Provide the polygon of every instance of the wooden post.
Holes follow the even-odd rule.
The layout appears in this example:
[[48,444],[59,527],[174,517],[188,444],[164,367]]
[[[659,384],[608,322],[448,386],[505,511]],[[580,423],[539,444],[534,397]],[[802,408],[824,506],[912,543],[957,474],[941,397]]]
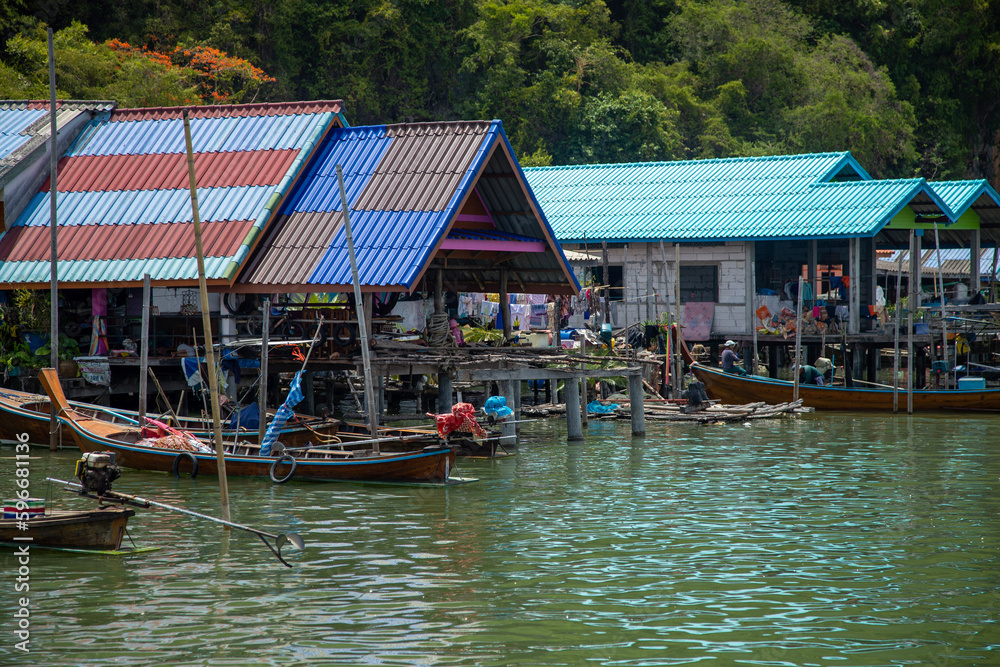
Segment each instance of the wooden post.
[[796,321],[796,330],[794,360],[793,371],[793,401],[799,400],[799,386],[800,382],[799,378],[802,366],[801,349],[801,332],[803,319],[802,315],[803,303],[803,289],[804,281],[800,271],[798,278],[797,310]]
[[674,351],[676,368],[675,375],[675,397],[678,397],[683,388],[683,359],[681,353],[681,342],[683,338],[682,326],[683,320],[683,308],[681,304],[680,273],[680,248],[679,243],[675,243],[675,279],[674,283],[675,291],[675,302],[677,321],[677,344]]
[[652,277],[653,273],[652,268],[652,247],[651,243],[645,242],[646,255],[645,268],[647,280],[646,283],[646,320],[651,322],[657,320],[654,308],[652,302],[653,294]]
[[913,256],[918,246],[915,231],[911,230],[910,235],[910,254],[911,270],[909,278],[909,292],[907,298],[907,349],[908,353],[907,362],[907,414],[913,414],[913,381],[914,361],[913,356],[914,352],[913,343],[913,320],[915,305],[919,300],[915,293],[919,294],[919,281],[914,285],[915,272],[914,265],[919,263],[919,257]]
[[444,414],[450,412],[453,405],[453,387],[450,375],[447,370],[442,368],[438,373],[438,413]]
[[[349,211],[350,207],[346,192],[342,171],[342,167],[339,163],[336,168],[340,191],[345,232],[348,247],[359,327],[359,343],[361,348],[365,379],[364,383],[370,434],[375,441],[372,448],[375,454],[379,454],[378,431],[378,418],[375,402],[372,380],[372,371],[369,346],[369,336],[366,313],[364,311],[364,301],[361,291],[357,260],[355,252]],[[438,278],[438,285],[440,288],[441,276],[439,271]],[[439,288],[436,295],[436,300],[441,292]]]
[[271,303],[269,298],[264,298],[262,306],[261,352],[260,361],[259,390],[258,400],[259,412],[259,435],[258,443],[263,443],[267,427],[267,401],[268,379],[269,337],[270,315]]
[[499,296],[499,309],[503,325],[503,333],[506,343],[509,344],[512,339],[512,328],[510,304],[508,289],[508,269],[504,267],[500,269]]
[[898,402],[899,384],[898,380],[899,366],[899,336],[901,312],[901,278],[903,254],[900,250],[897,265],[896,298],[896,304],[894,322],[893,387],[893,410],[894,414],[898,412]]
[[849,296],[849,324],[848,329],[851,334],[858,334],[860,331],[860,276],[859,256],[860,258],[859,241],[856,237],[849,239],[849,273],[850,277]]
[[996,277],[998,268],[998,259],[1000,259],[1000,244],[995,244],[994,249],[993,256],[992,269],[990,279],[989,295],[988,302],[992,303],[996,301],[995,294]]
[[567,424],[567,439],[571,442],[583,440],[582,427],[582,420],[580,406],[580,400],[579,383],[578,378],[566,378],[564,391],[565,397]]
[[443,280],[443,270],[438,268],[435,272],[434,301],[434,312],[438,314],[444,313]]
[[[50,183],[50,364],[58,378],[59,357],[58,282],[57,223],[57,198],[58,194],[57,177],[58,151],[55,66],[53,32],[51,27],[47,29],[50,103],[50,145],[49,149]],[[50,412],[50,451],[57,451],[59,447],[59,432],[58,409],[52,401]]]
[[981,233],[979,229],[970,230],[970,297],[978,294],[981,287]]
[[942,360],[947,370],[944,375],[945,385],[947,389],[947,381],[950,370],[948,363],[948,351],[947,328],[946,312],[944,288],[943,277],[943,267],[941,259],[938,223],[934,222],[935,243],[938,268],[938,279],[941,316],[942,334]]
[[752,338],[753,351],[752,356],[752,367],[751,375],[756,375],[758,363],[758,331],[756,311],[756,268],[755,259],[751,259],[751,276],[750,289],[751,297],[750,301]]
[[[501,422],[501,429],[502,443],[504,445],[516,442],[516,426],[513,418],[509,418]],[[513,408],[514,402],[514,380],[504,380],[500,382],[501,387],[501,391],[507,400],[508,406]]]
[[143,278],[141,334],[141,345],[139,379],[139,424],[140,428],[144,426],[147,409],[148,394],[148,366],[149,344],[149,331],[151,311],[151,276],[147,272]]
[[[589,428],[589,414],[587,408],[589,401],[589,395],[588,384],[586,374],[585,362],[581,361],[580,365],[580,369],[582,373],[580,380],[581,388],[581,422],[583,428]],[[582,357],[586,357],[586,339],[581,337],[580,344],[580,353]]]
[[623,251],[622,279],[621,298],[624,310],[625,343],[628,344],[629,328],[630,325],[628,303],[628,244],[624,244]]
[[610,317],[610,273],[608,255],[607,241],[602,241],[602,263],[603,277],[602,281],[604,285],[604,324],[608,324],[611,322]]
[[641,374],[636,373],[627,376],[628,382],[628,389],[630,405],[632,433],[633,437],[641,437],[645,435],[644,404],[644,397]]
[[200,216],[198,202],[190,123],[187,108],[182,112],[186,146],[189,182],[194,227],[200,298],[209,381],[213,428],[217,460],[223,519],[227,521],[231,521],[228,492],[228,480],[226,472],[226,463],[222,440],[219,389],[214,356],[213,339],[210,316]]

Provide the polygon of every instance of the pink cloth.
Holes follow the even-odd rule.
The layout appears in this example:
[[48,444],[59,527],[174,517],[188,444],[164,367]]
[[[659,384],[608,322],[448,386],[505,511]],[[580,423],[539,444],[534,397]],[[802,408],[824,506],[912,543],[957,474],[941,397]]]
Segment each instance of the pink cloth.
[[710,338],[714,315],[715,302],[689,302],[683,305],[683,314],[684,314],[682,335],[685,341],[706,341]]

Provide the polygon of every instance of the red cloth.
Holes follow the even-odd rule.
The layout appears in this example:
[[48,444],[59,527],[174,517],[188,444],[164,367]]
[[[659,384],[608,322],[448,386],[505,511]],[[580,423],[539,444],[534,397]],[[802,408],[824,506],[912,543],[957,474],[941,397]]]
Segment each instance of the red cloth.
[[476,411],[472,405],[467,403],[458,403],[452,407],[451,414],[439,414],[435,416],[439,436],[443,438],[452,432],[466,432],[485,437],[486,432],[478,423],[474,417]]

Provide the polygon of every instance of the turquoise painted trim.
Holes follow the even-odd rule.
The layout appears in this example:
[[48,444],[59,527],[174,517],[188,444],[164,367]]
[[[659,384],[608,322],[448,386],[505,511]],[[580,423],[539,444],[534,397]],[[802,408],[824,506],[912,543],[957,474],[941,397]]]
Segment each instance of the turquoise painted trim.
[[351,127],[345,116],[342,111],[338,111],[340,112],[336,112],[336,115],[339,120],[344,128],[349,128]]
[[232,283],[236,278],[254,243],[274,216],[300,173],[312,158],[317,148],[333,124],[333,120],[340,113],[324,112],[325,121],[318,126],[305,142],[275,190],[257,217],[228,266],[223,270],[223,277]]
[[833,182],[832,179],[846,166],[850,166],[856,171],[863,181],[869,181],[874,180],[862,166],[853,157],[850,152],[845,152],[841,160],[833,167],[824,174],[819,180],[821,182]]

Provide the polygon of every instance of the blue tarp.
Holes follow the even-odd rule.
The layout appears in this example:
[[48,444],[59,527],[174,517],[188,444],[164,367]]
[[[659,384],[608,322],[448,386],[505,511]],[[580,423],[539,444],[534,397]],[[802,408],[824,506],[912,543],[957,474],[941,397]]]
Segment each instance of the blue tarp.
[[587,407],[588,412],[599,414],[609,414],[614,412],[619,408],[618,404],[603,404],[596,400],[588,404]]

